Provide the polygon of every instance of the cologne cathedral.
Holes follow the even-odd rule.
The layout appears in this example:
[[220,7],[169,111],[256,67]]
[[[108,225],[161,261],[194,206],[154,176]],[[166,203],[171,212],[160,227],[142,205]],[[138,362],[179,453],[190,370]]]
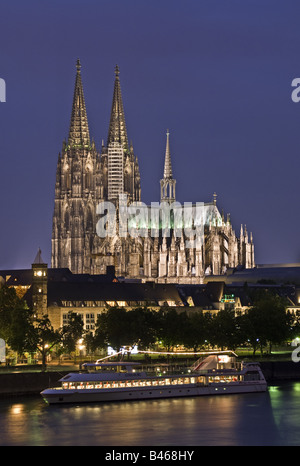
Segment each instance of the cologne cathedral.
[[[161,200],[155,204],[171,206],[168,228],[163,227],[161,216],[155,226],[151,223],[150,206],[146,206],[149,217],[137,226],[142,229],[144,234],[120,234],[118,220],[112,234],[104,236],[97,233],[97,226],[99,219],[98,206],[107,201],[114,204],[118,213],[120,199],[125,199],[128,206],[141,204],[141,183],[138,159],[128,139],[121,91],[119,70],[116,65],[112,104],[108,134],[106,143],[102,142],[101,150],[97,149],[94,141],[90,136],[82,82],[80,61],[77,59],[75,86],[68,140],[63,142],[62,151],[58,157],[56,176],[52,239],[52,251],[51,262],[52,268],[69,268],[74,274],[105,274],[108,266],[115,266],[116,276],[131,279],[161,283],[175,283],[198,284],[204,282],[205,276],[212,275],[222,275],[230,268],[254,268],[254,248],[252,234],[248,235],[246,227],[241,226],[240,235],[236,235],[232,227],[229,215],[225,218],[218,210],[215,194],[210,203],[199,203],[201,207],[201,241],[187,242],[186,231],[183,224],[174,223],[178,206],[176,199],[176,182],[172,172],[169,131],[166,136],[166,148],[164,156],[164,171],[160,184]],[[192,222],[197,223],[193,217]]]

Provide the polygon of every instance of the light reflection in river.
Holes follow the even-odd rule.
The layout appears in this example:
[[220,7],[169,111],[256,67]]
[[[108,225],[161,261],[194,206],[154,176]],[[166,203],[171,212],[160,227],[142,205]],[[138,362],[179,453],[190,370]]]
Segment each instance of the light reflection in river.
[[271,404],[274,415],[274,419],[278,430],[281,432],[282,440],[285,444],[300,446],[300,383],[296,383],[291,382],[270,387],[270,394]]
[[300,430],[300,402],[299,398],[300,383],[293,383],[277,388],[271,387],[268,393],[197,397],[180,399],[152,400],[145,401],[61,406],[47,406],[40,397],[6,400],[0,400],[0,445],[65,445],[146,446],[247,445],[274,445],[297,444]]

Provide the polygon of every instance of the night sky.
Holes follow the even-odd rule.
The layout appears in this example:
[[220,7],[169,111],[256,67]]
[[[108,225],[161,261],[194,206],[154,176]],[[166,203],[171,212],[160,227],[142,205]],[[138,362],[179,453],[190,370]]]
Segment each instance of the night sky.
[[0,243],[0,269],[30,267],[39,246],[46,262],[50,263],[52,221],[56,164],[63,140],[68,137],[77,58],[81,59],[83,83],[91,136],[100,150],[102,138],[106,141],[113,93],[115,64],[119,65],[128,136],[139,159],[142,187],[142,200],[146,203],[159,200],[167,129],[169,128],[172,161],[178,201],[211,201],[216,191],[219,209],[230,214],[237,235],[243,222],[253,232],[257,264],[300,262],[299,176],[300,172],[300,104],[292,101],[292,80],[300,75],[300,4],[299,0],[63,0],[2,0],[0,8],[0,77],[6,81],[6,102],[0,102],[0,200],[1,212]]

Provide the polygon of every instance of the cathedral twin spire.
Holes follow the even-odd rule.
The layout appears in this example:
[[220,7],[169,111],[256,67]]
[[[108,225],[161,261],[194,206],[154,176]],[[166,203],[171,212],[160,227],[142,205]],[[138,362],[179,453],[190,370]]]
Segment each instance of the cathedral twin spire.
[[[79,59],[77,59],[76,66],[77,71],[76,75],[70,125],[68,142],[69,146],[90,146],[90,139],[88,121],[82,82],[81,75],[81,64]],[[120,83],[118,65],[115,68],[115,80],[113,98],[108,135],[107,146],[113,142],[117,142],[121,144],[124,151],[128,151],[128,141],[125,118]]]
[[78,58],[76,65],[77,70],[75,84],[71,117],[71,121],[70,126],[68,142],[69,146],[78,147],[90,147],[90,139],[88,122],[86,109],[81,76],[81,66],[80,61]]
[[125,152],[129,151],[128,150],[128,140],[125,119],[121,90],[119,75],[119,69],[117,64],[115,70],[115,78],[113,98],[110,120],[108,136],[107,142],[107,146],[113,142],[117,142],[121,144]]
[[[91,146],[88,122],[81,75],[81,64],[79,58],[76,63],[76,75],[71,117],[68,142],[68,147],[89,148]],[[124,151],[124,155],[133,153],[132,147],[129,148],[124,109],[123,104],[119,74],[120,74],[118,65],[115,66],[115,78],[113,96],[108,134],[107,143],[107,148],[113,143],[119,143]],[[172,171],[169,140],[169,130],[168,130],[165,156],[164,175],[163,180],[161,180],[161,200],[175,201],[175,186],[176,182],[173,178]],[[136,158],[133,170],[137,178],[140,178],[138,163]],[[140,195],[133,195],[132,200],[136,197],[140,199]],[[140,191],[140,187],[137,189]]]

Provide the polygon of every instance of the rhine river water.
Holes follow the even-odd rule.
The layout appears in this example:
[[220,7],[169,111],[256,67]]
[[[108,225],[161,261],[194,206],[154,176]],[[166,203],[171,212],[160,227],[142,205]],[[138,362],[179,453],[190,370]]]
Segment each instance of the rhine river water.
[[49,406],[39,397],[28,397],[0,400],[0,446],[162,446],[265,446],[300,446],[300,382],[285,382],[270,386],[267,393],[199,397],[126,402],[118,402],[78,405]]

